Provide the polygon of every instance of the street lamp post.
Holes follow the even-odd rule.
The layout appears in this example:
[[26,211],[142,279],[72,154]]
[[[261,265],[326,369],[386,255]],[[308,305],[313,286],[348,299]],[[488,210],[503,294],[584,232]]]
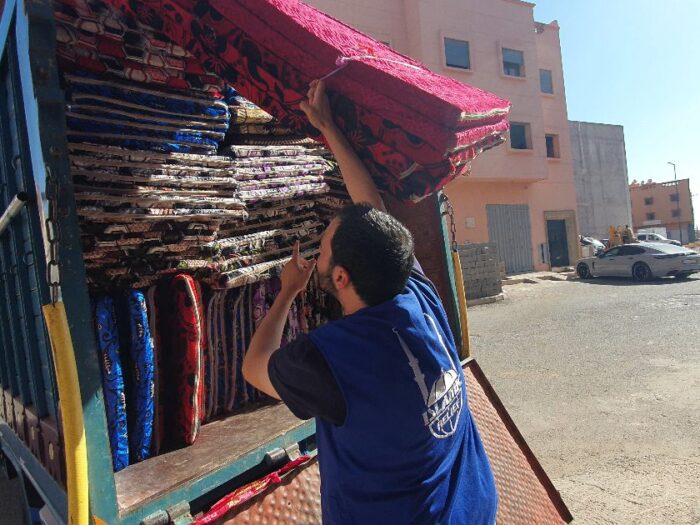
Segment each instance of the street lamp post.
[[678,224],[680,240],[680,243],[683,244],[683,236],[681,224],[680,206],[679,189],[678,180],[677,182],[676,164],[670,161],[666,163],[673,166],[674,173],[674,177],[676,192],[676,207],[678,218]]

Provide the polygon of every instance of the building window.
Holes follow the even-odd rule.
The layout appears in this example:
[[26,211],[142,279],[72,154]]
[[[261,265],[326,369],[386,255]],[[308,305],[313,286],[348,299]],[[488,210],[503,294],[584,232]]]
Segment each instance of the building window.
[[448,38],[444,38],[445,58],[445,62],[448,67],[458,68],[467,70],[471,69],[470,56],[469,42],[465,41]]
[[540,69],[540,85],[542,93],[552,94],[554,93],[553,89],[552,74],[552,70]]
[[654,201],[654,198],[652,197],[645,197],[644,200],[644,204],[647,205],[652,205]]
[[655,213],[651,212],[647,213],[646,214],[646,218],[648,221],[652,221],[656,219],[656,217]]
[[672,212],[672,217],[677,218],[681,216],[681,210],[679,209],[673,209]]
[[522,51],[505,48],[502,48],[503,69],[503,73],[508,76],[521,77],[525,77],[524,53]]
[[679,195],[676,193],[670,195],[670,201],[673,202],[679,202]]
[[559,142],[558,135],[549,134],[545,135],[546,149],[546,153],[548,158],[560,158],[559,146]]
[[532,149],[532,146],[530,130],[530,125],[526,123],[511,122],[510,127],[510,134],[511,148],[522,150]]

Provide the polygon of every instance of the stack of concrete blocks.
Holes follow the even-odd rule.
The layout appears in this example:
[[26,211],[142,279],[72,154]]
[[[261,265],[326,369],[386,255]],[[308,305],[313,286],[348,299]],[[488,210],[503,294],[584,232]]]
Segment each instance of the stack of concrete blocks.
[[502,280],[505,276],[505,264],[500,260],[495,243],[475,243],[458,246],[461,262],[467,298],[469,300],[499,295],[502,291]]

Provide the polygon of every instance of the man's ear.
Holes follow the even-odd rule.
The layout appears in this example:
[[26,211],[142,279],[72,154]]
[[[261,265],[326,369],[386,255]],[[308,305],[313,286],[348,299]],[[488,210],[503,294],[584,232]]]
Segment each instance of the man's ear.
[[346,288],[352,284],[348,271],[342,266],[336,265],[332,271],[332,279],[336,289],[341,290]]

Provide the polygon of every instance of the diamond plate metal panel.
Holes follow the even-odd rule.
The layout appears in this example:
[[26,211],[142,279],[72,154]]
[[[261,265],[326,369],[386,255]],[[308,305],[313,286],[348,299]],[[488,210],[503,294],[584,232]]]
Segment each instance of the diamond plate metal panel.
[[469,405],[475,420],[491,463],[495,478],[499,497],[497,524],[508,525],[551,525],[569,523],[573,519],[562,499],[530,449],[475,360],[471,360],[464,367],[469,399]]
[[[560,496],[530,449],[475,360],[471,360],[464,366],[469,398],[469,405],[479,430],[493,469],[499,496],[498,525],[556,525],[571,522],[572,517]],[[220,523],[235,525],[265,524],[270,525],[321,525],[320,488],[320,476],[317,460],[315,459],[306,466],[286,479],[284,484],[267,492],[226,516]]]
[[229,525],[321,525],[320,476],[317,459],[316,458],[297,471],[292,473],[279,485],[225,516],[219,523]]

